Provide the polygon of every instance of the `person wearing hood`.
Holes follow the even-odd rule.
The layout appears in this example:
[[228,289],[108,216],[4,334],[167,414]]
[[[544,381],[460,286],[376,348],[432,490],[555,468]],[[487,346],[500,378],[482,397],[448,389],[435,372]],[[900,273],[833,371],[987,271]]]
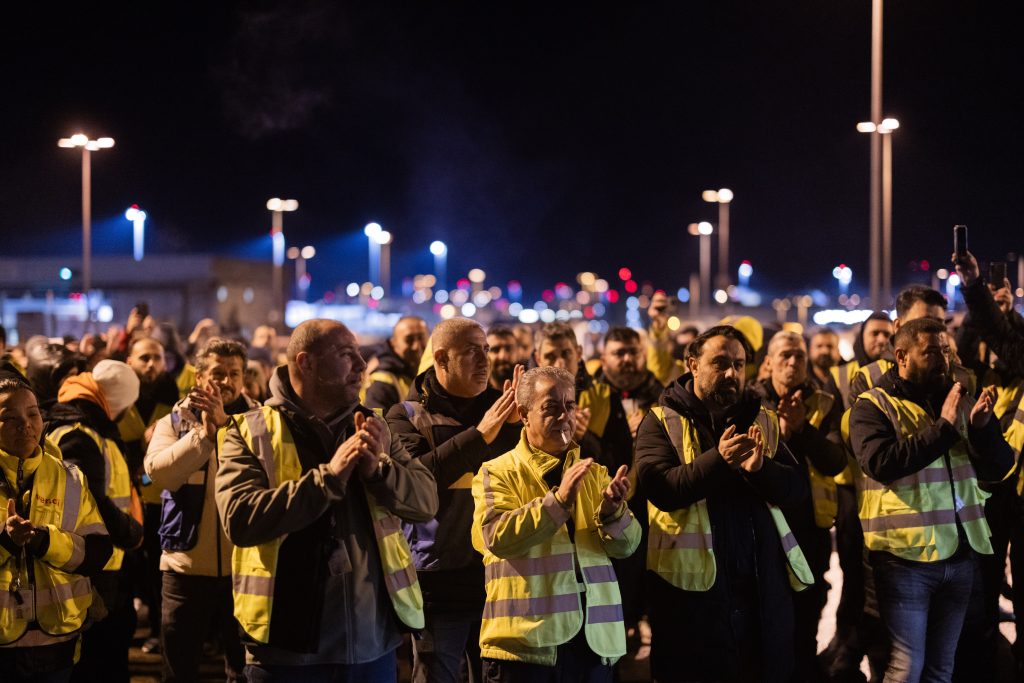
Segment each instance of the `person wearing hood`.
[[103,601],[108,615],[85,632],[82,645],[82,657],[75,669],[73,680],[89,681],[98,680],[125,682],[129,681],[128,652],[136,623],[130,582],[123,568],[125,551],[138,547],[143,539],[141,502],[133,485],[123,453],[123,444],[116,423],[138,398],[139,379],[133,370],[123,362],[108,359],[99,362],[91,372],[81,373],[65,380],[58,394],[58,402],[49,413],[48,438],[59,447],[66,462],[77,466],[85,477],[114,547],[112,555],[102,571],[94,577],[93,583]]
[[437,516],[429,522],[404,526],[423,593],[426,624],[419,639],[413,640],[413,682],[460,682],[460,669],[468,650],[472,671],[471,681],[480,679],[479,632],[484,602],[484,572],[481,555],[471,545],[471,531],[473,515],[472,478],[482,464],[512,449],[519,440],[521,425],[515,404],[515,388],[523,366],[517,366],[500,391],[488,386],[488,345],[482,326],[464,317],[440,321],[431,334],[433,366],[417,377],[407,400],[393,406],[387,416],[388,425],[410,454],[429,469],[436,480],[439,508]]
[[809,497],[808,481],[781,438],[779,416],[752,393],[744,393],[748,348],[742,333],[725,324],[707,330],[691,343],[687,360],[689,374],[672,383],[639,428],[636,449],[637,482],[649,500],[650,520],[648,560],[652,634],[651,674],[657,681],[789,681],[793,668],[793,593],[814,583],[810,568],[779,507],[796,505]]
[[890,340],[894,332],[892,319],[885,313],[880,311],[874,311],[864,321],[856,332],[853,344],[854,358],[833,367],[829,371],[833,385],[824,388],[842,401],[843,410],[849,409],[852,400],[850,385],[860,368],[868,365],[880,359],[891,357]]
[[592,458],[611,472],[616,472],[621,465],[632,466],[633,439],[621,401],[609,385],[595,380],[587,371],[581,360],[582,350],[571,327],[564,322],[545,323],[536,333],[534,359],[537,367],[560,367],[576,377],[577,407],[575,414],[574,440],[578,443],[585,457]]
[[795,681],[820,681],[816,656],[818,623],[827,597],[828,587],[824,577],[829,565],[832,547],[830,530],[835,520],[837,507],[835,476],[847,466],[847,456],[840,436],[841,406],[832,395],[820,390],[808,373],[807,347],[802,336],[795,332],[784,330],[775,334],[768,343],[766,357],[771,377],[756,384],[754,390],[779,417],[781,437],[789,450],[796,458],[799,468],[808,479],[812,496],[793,505],[784,506],[783,511],[795,538],[803,550],[815,579],[814,585],[795,595]]
[[175,404],[171,412],[157,422],[145,459],[145,469],[155,488],[163,492],[157,534],[162,552],[159,558],[162,596],[160,643],[163,655],[163,682],[197,680],[207,626],[214,622],[224,654],[226,681],[243,681],[244,653],[233,614],[231,580],[231,546],[219,522],[214,496],[214,485],[217,469],[217,432],[228,424],[230,415],[243,413],[259,406],[241,392],[247,351],[241,343],[212,337],[196,355],[197,383],[188,396]]
[[429,337],[429,333],[426,322],[421,318],[413,316],[402,317],[396,324],[391,336],[385,343],[385,348],[376,358],[376,366],[368,376],[363,404],[369,409],[379,409],[383,414],[387,414],[391,407],[406,398],[410,387],[417,374]]
[[395,652],[402,641],[401,630],[423,628],[422,595],[408,545],[401,531],[402,522],[428,522],[438,510],[437,488],[429,469],[419,460],[411,459],[398,438],[393,438],[384,420],[358,402],[364,364],[354,335],[339,322],[317,319],[303,322],[292,333],[287,350],[288,364],[277,369],[269,387],[272,395],[265,406],[234,417],[221,433],[215,499],[225,535],[235,546],[231,554],[235,612],[246,648],[246,679],[251,682],[280,680],[393,682],[397,677]]
[[93,599],[89,577],[101,571],[113,549],[95,502],[79,470],[62,461],[60,451],[43,437],[43,418],[33,391],[21,375],[0,370],[0,505],[6,522],[0,532],[0,670],[5,681],[68,681],[78,655],[81,635]]

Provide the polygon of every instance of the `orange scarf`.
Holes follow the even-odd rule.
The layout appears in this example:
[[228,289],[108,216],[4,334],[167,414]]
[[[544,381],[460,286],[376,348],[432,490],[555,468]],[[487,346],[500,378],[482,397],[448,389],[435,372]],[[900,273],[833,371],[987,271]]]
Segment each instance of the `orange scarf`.
[[89,371],[67,378],[59,389],[58,402],[67,403],[76,399],[84,399],[99,405],[107,415],[109,419],[113,420],[115,416],[111,415],[109,406],[99,386]]

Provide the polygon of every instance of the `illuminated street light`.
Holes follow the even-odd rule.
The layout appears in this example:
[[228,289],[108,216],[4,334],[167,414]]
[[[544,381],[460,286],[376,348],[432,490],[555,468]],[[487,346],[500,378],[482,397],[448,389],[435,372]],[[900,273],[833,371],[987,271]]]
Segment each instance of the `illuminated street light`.
[[847,294],[849,285],[852,280],[852,269],[844,264],[841,264],[834,268],[832,272],[833,277],[838,281],[841,294]]
[[274,197],[266,201],[266,208],[272,212],[272,260],[273,264],[272,277],[272,307],[269,318],[272,325],[278,327],[284,320],[283,267],[285,259],[285,237],[283,233],[283,213],[298,210],[298,201],[293,199],[282,199]]
[[297,295],[302,301],[306,301],[308,291],[310,283],[310,278],[307,273],[306,262],[315,256],[316,252],[315,247],[307,245],[301,249],[295,246],[291,247],[287,250],[287,258],[296,262],[295,270]]
[[82,148],[82,196],[83,266],[83,290],[86,294],[87,302],[91,300],[88,296],[91,288],[91,152],[114,147],[115,139],[108,137],[103,137],[93,140],[83,134],[79,133],[66,138],[59,139],[57,145],[62,148]]
[[393,241],[392,233],[383,229],[378,223],[371,223],[364,227],[364,234],[368,237],[370,249],[370,281],[381,286],[382,296],[387,296],[390,292],[390,246]]
[[691,301],[696,301],[695,306],[703,312],[707,309],[711,296],[710,271],[711,249],[711,236],[714,231],[712,224],[706,221],[689,224],[688,229],[689,234],[700,237],[700,280],[696,298],[693,294],[691,285]]
[[719,208],[718,271],[716,275],[716,283],[719,288],[726,289],[730,283],[729,270],[729,206],[734,197],[734,193],[729,188],[722,188],[718,190],[707,190],[702,193],[702,199],[709,203],[717,203]]
[[429,249],[434,258],[434,274],[437,281],[437,288],[440,290],[447,290],[446,274],[448,247],[443,241],[435,240],[430,244]]
[[137,204],[133,204],[125,213],[125,218],[133,223],[133,256],[135,261],[142,261],[144,254],[144,239],[145,223],[147,216],[146,212],[140,209]]
[[[892,218],[892,133],[900,127],[900,122],[894,118],[885,118],[878,124],[871,122],[861,122],[857,124],[857,131],[864,133],[877,133],[881,135],[881,159],[880,200],[875,195],[874,177],[872,180],[872,221],[880,220],[880,246],[872,248],[872,269],[878,267],[878,258],[877,249],[880,249],[881,263],[880,267],[882,304],[888,306],[892,298],[892,266],[891,262]],[[872,290],[878,287],[877,283],[872,282]],[[875,211],[880,211],[880,216],[875,216]],[[872,293],[873,301],[877,293]],[[872,231],[876,230],[872,222]]]
[[753,267],[749,260],[743,260],[738,269],[738,274],[739,284],[745,287],[749,285],[749,281],[753,272]]

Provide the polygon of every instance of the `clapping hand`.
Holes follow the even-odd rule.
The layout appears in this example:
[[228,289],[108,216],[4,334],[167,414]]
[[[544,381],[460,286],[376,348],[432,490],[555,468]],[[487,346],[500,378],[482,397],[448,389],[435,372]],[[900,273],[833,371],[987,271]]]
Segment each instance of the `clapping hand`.
[[600,517],[610,517],[616,513],[628,494],[630,489],[630,483],[627,477],[628,469],[626,465],[621,465],[616,474],[603,492],[603,498],[600,511]]

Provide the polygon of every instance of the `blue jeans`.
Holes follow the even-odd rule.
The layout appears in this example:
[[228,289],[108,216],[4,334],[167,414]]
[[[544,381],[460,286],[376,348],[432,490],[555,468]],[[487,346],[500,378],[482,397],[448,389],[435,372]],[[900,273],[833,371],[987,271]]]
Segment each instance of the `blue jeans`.
[[951,680],[957,644],[967,609],[978,561],[973,550],[965,549],[952,558],[935,562],[917,562],[904,560],[885,552],[874,552],[870,554],[881,617],[890,639],[890,655],[884,681],[888,683],[947,682]]
[[391,652],[371,662],[347,665],[341,664],[322,664],[302,666],[270,665],[246,665],[245,670],[246,680],[250,683],[395,683],[397,676],[396,654]]
[[[460,683],[464,680],[473,683],[480,682],[481,670],[479,640],[481,621],[481,612],[477,610],[471,613],[437,613],[430,611],[426,613],[425,626],[419,639],[412,639],[413,655],[412,683]],[[464,662],[468,668],[466,677],[462,673]]]

